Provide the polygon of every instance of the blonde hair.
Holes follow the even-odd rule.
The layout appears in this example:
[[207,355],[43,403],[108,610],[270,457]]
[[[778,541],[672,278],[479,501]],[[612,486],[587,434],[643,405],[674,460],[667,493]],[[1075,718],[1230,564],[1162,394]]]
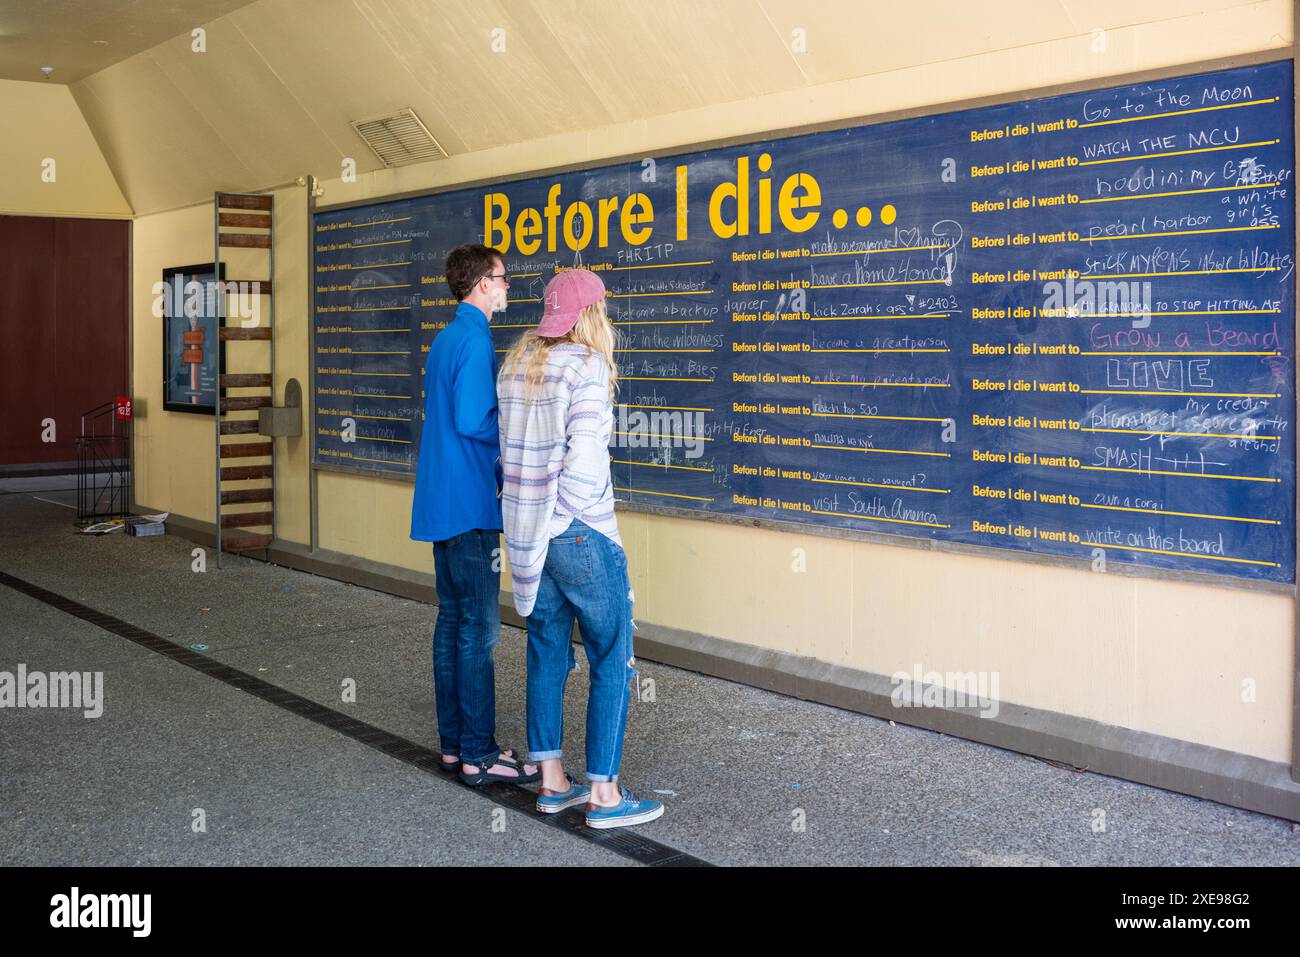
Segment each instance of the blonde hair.
[[610,371],[609,387],[611,400],[616,396],[618,385],[618,370],[614,358],[618,334],[608,317],[605,300],[602,298],[582,309],[574,327],[561,337],[541,337],[533,330],[526,331],[509,350],[502,363],[501,374],[524,374],[527,395],[531,395],[543,380],[550,351],[556,344],[573,343],[586,346],[588,355],[597,354],[602,356]]

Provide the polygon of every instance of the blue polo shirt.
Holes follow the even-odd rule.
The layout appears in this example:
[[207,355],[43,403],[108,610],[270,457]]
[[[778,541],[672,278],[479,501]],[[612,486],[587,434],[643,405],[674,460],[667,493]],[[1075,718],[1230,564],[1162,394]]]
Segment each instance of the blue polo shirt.
[[442,541],[473,529],[501,530],[498,417],[496,387],[497,362],[487,316],[469,302],[459,303],[452,321],[434,338],[426,361],[424,378],[425,404],[412,510],[410,538],[419,541]]

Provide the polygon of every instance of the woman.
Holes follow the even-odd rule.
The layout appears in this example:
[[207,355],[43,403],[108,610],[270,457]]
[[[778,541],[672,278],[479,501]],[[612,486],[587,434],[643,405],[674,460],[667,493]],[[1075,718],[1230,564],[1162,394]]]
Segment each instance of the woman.
[[[551,814],[586,803],[586,825],[602,829],[644,823],[663,815],[661,802],[638,799],[617,783],[631,687],[634,681],[632,595],[614,511],[608,449],[618,375],[614,361],[615,331],[606,314],[604,282],[590,270],[574,269],[560,272],[545,288],[543,317],[536,330],[525,333],[505,357],[497,384],[503,473],[502,514],[516,610],[528,619],[527,707],[528,761],[541,765],[542,785],[536,809]],[[591,670],[586,733],[587,787],[575,783],[562,767],[563,697],[568,675],[576,666],[571,638],[576,619]]]

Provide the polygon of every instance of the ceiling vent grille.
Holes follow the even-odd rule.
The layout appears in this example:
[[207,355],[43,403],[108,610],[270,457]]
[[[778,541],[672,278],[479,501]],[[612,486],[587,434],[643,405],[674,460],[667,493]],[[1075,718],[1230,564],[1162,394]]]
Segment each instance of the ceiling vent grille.
[[351,124],[384,165],[391,168],[426,161],[446,158],[447,154],[415,113],[407,108],[391,114],[362,121],[356,121]]

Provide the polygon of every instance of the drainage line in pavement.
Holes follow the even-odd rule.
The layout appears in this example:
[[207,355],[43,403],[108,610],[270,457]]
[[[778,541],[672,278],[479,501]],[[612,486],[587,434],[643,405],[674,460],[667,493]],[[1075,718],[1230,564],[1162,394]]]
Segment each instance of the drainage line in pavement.
[[[130,641],[278,707],[337,732],[429,774],[439,775],[440,753],[225,664],[114,617],[0,571],[1,584]],[[573,809],[554,815],[538,815],[534,808],[536,795],[522,786],[499,782],[471,789],[496,804],[522,813],[537,821],[648,866],[711,866],[706,861],[630,831],[588,829],[581,811]]]

